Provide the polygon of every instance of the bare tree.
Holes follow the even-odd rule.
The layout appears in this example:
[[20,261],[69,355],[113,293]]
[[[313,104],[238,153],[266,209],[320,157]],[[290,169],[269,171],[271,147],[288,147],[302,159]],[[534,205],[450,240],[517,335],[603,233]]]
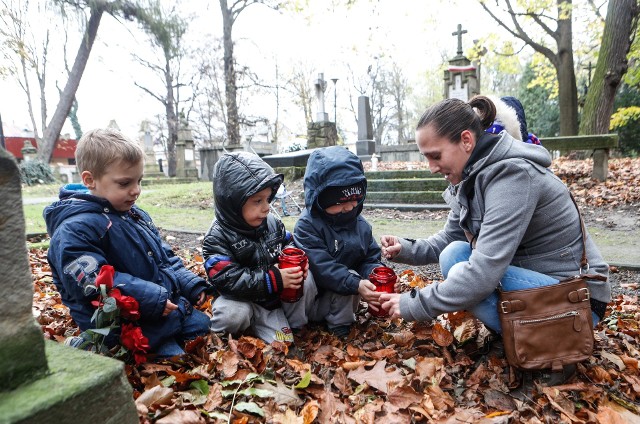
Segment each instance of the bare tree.
[[207,47],[199,48],[197,55],[200,59],[198,66],[198,79],[195,84],[194,91],[196,95],[194,108],[195,120],[197,124],[194,129],[196,133],[203,139],[210,142],[226,133],[226,125],[227,121],[225,103],[224,72],[221,65],[222,61],[221,43],[215,41],[207,42]]
[[292,68],[294,69],[290,77],[285,84],[285,89],[291,94],[294,104],[298,106],[302,109],[304,116],[304,120],[307,125],[313,122],[313,110],[314,92],[315,90],[312,83],[315,72],[313,68],[306,64],[298,63]]
[[238,93],[237,76],[235,68],[234,45],[232,34],[233,26],[241,12],[254,3],[264,4],[270,7],[277,9],[280,2],[265,0],[233,0],[230,2],[227,0],[219,0],[223,21],[223,41],[224,53],[223,57],[225,82],[227,129],[227,141],[229,145],[240,145],[240,123],[237,97]]
[[44,131],[41,147],[38,152],[38,158],[43,162],[48,163],[51,158],[55,144],[71,108],[92,48],[104,12],[114,15],[118,14],[128,19],[138,10],[135,4],[122,0],[107,1],[103,0],[88,0],[84,1],[70,0],[57,0],[60,4],[69,6],[78,11],[88,7],[90,14],[82,40],[78,49],[72,68],[53,115]]
[[[39,148],[41,144],[39,128],[45,130],[47,117],[47,103],[46,94],[47,68],[50,40],[50,29],[45,26],[43,36],[38,41],[33,33],[28,15],[35,12],[31,10],[31,5],[30,1],[16,2],[3,0],[1,4],[0,23],[0,34],[3,38],[4,48],[11,52],[6,63],[13,63],[13,57],[18,57],[19,69],[13,65],[8,66],[9,73],[14,76],[25,95],[34,136]],[[38,82],[38,94],[40,98],[39,124],[36,118],[34,95],[30,82],[33,74]],[[41,14],[46,13],[44,4],[35,4]]]
[[[534,10],[532,5],[526,4],[515,9],[510,0],[496,0],[496,8],[504,3],[503,9],[508,15],[511,22],[509,23],[498,16],[488,5],[486,0],[478,0],[485,11],[502,27],[515,37],[519,39],[544,56],[552,63],[555,69],[558,81],[560,114],[560,135],[576,135],[578,128],[578,103],[575,70],[574,72],[572,21],[572,0],[555,0],[555,10],[549,10],[545,8]],[[555,43],[555,49],[533,39],[525,28],[524,20],[530,20],[536,24],[536,30],[548,35]],[[536,3],[537,7],[542,3]]]
[[159,0],[151,0],[147,7],[139,10],[137,14],[137,20],[149,36],[153,45],[161,54],[161,65],[136,55],[136,59],[159,76],[163,82],[163,89],[161,93],[156,93],[153,89],[136,82],[135,85],[156,99],[164,106],[168,131],[167,149],[168,157],[168,175],[172,177],[176,175],[176,145],[180,123],[179,116],[181,100],[180,96],[181,90],[185,85],[181,80],[181,63],[187,53],[183,45],[183,37],[187,30],[188,26],[187,20],[178,15],[174,5],[170,10],[165,11]]
[[640,8],[637,0],[609,0],[602,40],[597,62],[592,80],[586,98],[580,128],[580,134],[597,134],[608,133],[610,121],[613,110],[615,96],[623,77],[627,71],[629,65],[627,55],[636,33]]

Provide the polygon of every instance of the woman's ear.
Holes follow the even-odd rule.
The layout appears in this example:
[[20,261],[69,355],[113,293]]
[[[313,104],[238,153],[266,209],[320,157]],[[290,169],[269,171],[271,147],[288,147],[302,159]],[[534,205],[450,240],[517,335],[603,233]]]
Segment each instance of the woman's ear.
[[476,142],[475,137],[472,132],[468,130],[464,130],[461,134],[461,141],[463,148],[465,152],[470,153],[475,147]]
[[81,174],[81,178],[84,185],[90,190],[94,190],[95,188],[95,180],[91,172],[89,171],[83,171]]

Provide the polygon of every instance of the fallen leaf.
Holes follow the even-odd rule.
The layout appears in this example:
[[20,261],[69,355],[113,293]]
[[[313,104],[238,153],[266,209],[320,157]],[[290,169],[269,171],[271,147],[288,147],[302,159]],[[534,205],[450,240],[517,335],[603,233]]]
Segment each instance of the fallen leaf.
[[275,385],[267,383],[263,383],[255,386],[257,388],[266,390],[272,392],[273,394],[274,401],[279,405],[300,406],[304,404],[304,401],[300,398],[295,390],[290,388],[285,385],[280,381],[277,381]]
[[435,342],[442,347],[446,347],[452,344],[454,340],[454,338],[450,331],[446,329],[439,323],[435,323],[432,329],[432,336]]
[[376,363],[372,369],[368,371],[363,367],[349,372],[348,377],[353,380],[361,384],[367,383],[368,385],[377,389],[386,394],[388,389],[387,386],[389,382],[404,380],[404,377],[399,369],[395,369],[392,371],[386,371],[386,360],[383,360]]
[[158,405],[169,404],[173,395],[173,389],[162,386],[155,386],[150,389],[145,391],[137,398],[135,402],[149,407],[154,405]]

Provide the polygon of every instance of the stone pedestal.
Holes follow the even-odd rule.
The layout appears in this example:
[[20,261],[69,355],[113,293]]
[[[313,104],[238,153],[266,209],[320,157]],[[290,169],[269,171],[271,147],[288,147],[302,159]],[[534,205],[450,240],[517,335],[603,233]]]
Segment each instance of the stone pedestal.
[[369,156],[375,153],[376,149],[376,144],[374,140],[357,140],[356,143],[356,153],[359,157],[362,156]]
[[[48,346],[46,356],[44,338],[32,315],[33,286],[25,238],[25,223],[22,207],[15,205],[22,205],[20,174],[12,154],[0,148],[0,263],[0,422],[5,423],[31,422],[36,423],[59,422],[87,423],[110,422],[138,423],[138,419],[132,397],[132,391],[125,378],[123,364],[113,360],[52,343]],[[78,354],[89,359],[81,361]]]
[[335,146],[337,141],[337,129],[335,123],[326,121],[324,122],[316,122],[308,124],[307,137],[307,148],[310,149],[322,147]]
[[188,126],[183,126],[178,133],[178,139],[176,143],[176,175],[177,177],[198,179],[198,171],[195,162],[195,145],[191,131]]

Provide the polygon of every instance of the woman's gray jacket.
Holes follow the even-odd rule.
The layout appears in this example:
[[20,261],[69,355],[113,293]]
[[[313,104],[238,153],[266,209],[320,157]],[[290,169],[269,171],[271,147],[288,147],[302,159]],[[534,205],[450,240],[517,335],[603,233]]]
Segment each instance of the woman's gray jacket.
[[[440,253],[450,243],[457,240],[467,241],[472,239],[474,247],[468,262],[464,264],[464,271],[452,274],[444,283],[432,284],[416,292],[403,294],[400,299],[400,314],[406,320],[431,320],[443,313],[468,309],[492,293],[499,286],[499,281],[509,265],[536,271],[560,280],[578,274],[582,252],[582,237],[578,212],[564,183],[548,169],[552,159],[549,152],[540,146],[523,143],[502,132],[499,140],[488,154],[465,169],[466,178],[456,186],[450,186],[442,195],[451,209],[444,228],[433,236],[421,240],[399,239],[403,249],[394,261],[415,265],[421,265],[438,262]],[[595,244],[587,233],[586,251],[591,273],[608,276],[608,267]],[[592,298],[607,303],[611,300],[610,282],[590,281],[589,286]]]

